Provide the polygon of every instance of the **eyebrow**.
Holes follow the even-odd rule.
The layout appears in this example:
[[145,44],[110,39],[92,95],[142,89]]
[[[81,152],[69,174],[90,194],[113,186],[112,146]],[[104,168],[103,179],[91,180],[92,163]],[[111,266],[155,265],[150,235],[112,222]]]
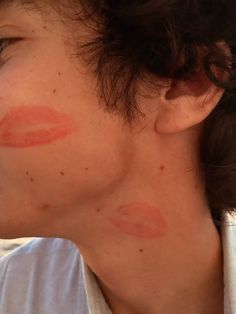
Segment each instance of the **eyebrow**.
[[[36,13],[44,14],[44,10],[46,3],[50,3],[50,1],[49,0],[45,1],[39,0],[0,0],[0,12],[6,10],[12,6],[15,5],[16,9],[18,8],[19,10],[28,11],[32,11]],[[44,2],[43,5],[42,4],[41,6],[42,2]]]
[[32,11],[43,15],[45,14],[47,10],[44,10],[48,7],[47,6],[51,9],[52,9],[56,12],[57,12],[56,8],[53,4],[52,6],[53,2],[55,5],[55,0],[10,0],[0,0],[0,14],[2,9],[2,11],[3,11],[13,5],[15,5],[17,9],[22,9],[26,11]]
[[17,0],[0,0],[0,9],[7,7],[15,3],[19,4],[23,2],[20,0],[21,1]]
[[32,5],[36,3],[38,1],[34,0],[0,0],[0,10],[3,9],[4,9],[14,4],[15,4],[20,8],[24,7],[25,8],[30,5]]

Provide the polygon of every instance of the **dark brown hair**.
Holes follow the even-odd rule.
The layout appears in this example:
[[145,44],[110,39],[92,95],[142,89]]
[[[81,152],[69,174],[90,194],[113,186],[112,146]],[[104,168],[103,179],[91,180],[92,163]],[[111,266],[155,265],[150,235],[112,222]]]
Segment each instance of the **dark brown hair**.
[[[72,11],[71,19],[82,21],[94,31],[94,36],[79,46],[82,50],[87,65],[92,65],[97,78],[101,98],[105,101],[107,110],[121,114],[131,124],[141,113],[137,101],[139,91],[138,87],[141,81],[150,91],[158,90],[158,78],[162,77],[180,80],[189,80],[199,68],[199,60],[209,79],[216,85],[225,89],[224,95],[215,109],[204,122],[204,130],[201,140],[201,164],[205,175],[206,191],[213,218],[220,221],[222,211],[233,212],[236,207],[236,144],[236,103],[236,44],[236,0],[108,0],[67,0],[67,7],[79,8]],[[215,76],[212,70],[213,65],[227,73],[227,79],[222,81]],[[223,42],[228,48],[230,53],[221,47]],[[200,58],[199,51],[204,51],[204,57]]]

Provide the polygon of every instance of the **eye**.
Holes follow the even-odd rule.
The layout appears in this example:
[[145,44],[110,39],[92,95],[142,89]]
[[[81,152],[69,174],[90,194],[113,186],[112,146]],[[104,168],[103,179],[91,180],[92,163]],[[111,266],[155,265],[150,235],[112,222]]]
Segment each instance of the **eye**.
[[14,43],[18,40],[20,39],[18,38],[0,38],[0,54],[3,53],[4,50],[10,45]]

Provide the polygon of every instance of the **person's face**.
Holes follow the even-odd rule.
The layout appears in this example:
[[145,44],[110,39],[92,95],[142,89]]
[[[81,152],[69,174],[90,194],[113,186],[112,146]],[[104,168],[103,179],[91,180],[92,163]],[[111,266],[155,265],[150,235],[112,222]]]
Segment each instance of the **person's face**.
[[82,210],[84,204],[92,202],[109,192],[124,176],[130,154],[129,149],[129,132],[121,118],[107,113],[98,103],[96,91],[96,80],[78,61],[70,57],[70,47],[63,24],[53,19],[47,23],[38,13],[25,11],[13,5],[0,13],[0,38],[19,38],[14,42],[1,42],[0,90],[0,238],[7,238],[24,236],[61,235],[57,225],[57,220],[75,210]]

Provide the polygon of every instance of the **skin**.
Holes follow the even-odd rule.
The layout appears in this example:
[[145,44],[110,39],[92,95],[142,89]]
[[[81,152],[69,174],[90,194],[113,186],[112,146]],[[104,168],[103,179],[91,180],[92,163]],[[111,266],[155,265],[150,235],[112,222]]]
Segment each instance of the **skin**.
[[[205,119],[216,106],[224,91],[215,87],[201,74],[190,82],[176,82],[165,80],[159,95],[148,99],[140,98],[140,108],[147,116],[138,121],[132,130],[120,116],[106,112],[97,95],[96,79],[82,62],[71,57],[72,48],[68,31],[55,14],[49,12],[47,21],[34,11],[28,12],[13,5],[0,11],[0,37],[19,37],[23,39],[4,49],[1,55],[0,80],[0,238],[12,238],[29,236],[66,238],[76,243],[85,260],[93,271],[108,303],[115,314],[169,314],[196,313],[223,314],[223,266],[221,240],[212,220],[205,193],[203,176],[199,166],[199,140]],[[59,115],[63,120],[55,125],[64,132],[65,125],[71,131],[52,139],[49,134],[52,126],[47,112],[53,112],[53,119]],[[81,36],[89,32],[81,24],[78,29]],[[38,140],[39,132],[45,132],[47,141]],[[43,117],[41,121],[35,113],[43,109]]]
[[148,204],[136,203],[138,204],[129,204],[125,206],[121,206],[109,219],[113,225],[117,227],[122,233],[137,237],[144,238],[156,238],[162,235],[165,235],[167,230],[167,225],[164,219],[157,208],[149,206]]
[[[12,108],[10,112],[0,121],[0,146],[11,147],[27,147],[44,145],[55,141],[63,138],[74,132],[78,129],[76,123],[74,123],[72,118],[64,114],[54,111],[47,107],[41,106],[30,107],[28,106],[20,106],[16,108]],[[26,128],[26,126],[30,128],[31,132],[23,131],[24,132],[19,131],[20,127]],[[44,124],[48,125],[48,127],[40,128],[40,124]],[[33,127],[37,130],[32,132]]]

